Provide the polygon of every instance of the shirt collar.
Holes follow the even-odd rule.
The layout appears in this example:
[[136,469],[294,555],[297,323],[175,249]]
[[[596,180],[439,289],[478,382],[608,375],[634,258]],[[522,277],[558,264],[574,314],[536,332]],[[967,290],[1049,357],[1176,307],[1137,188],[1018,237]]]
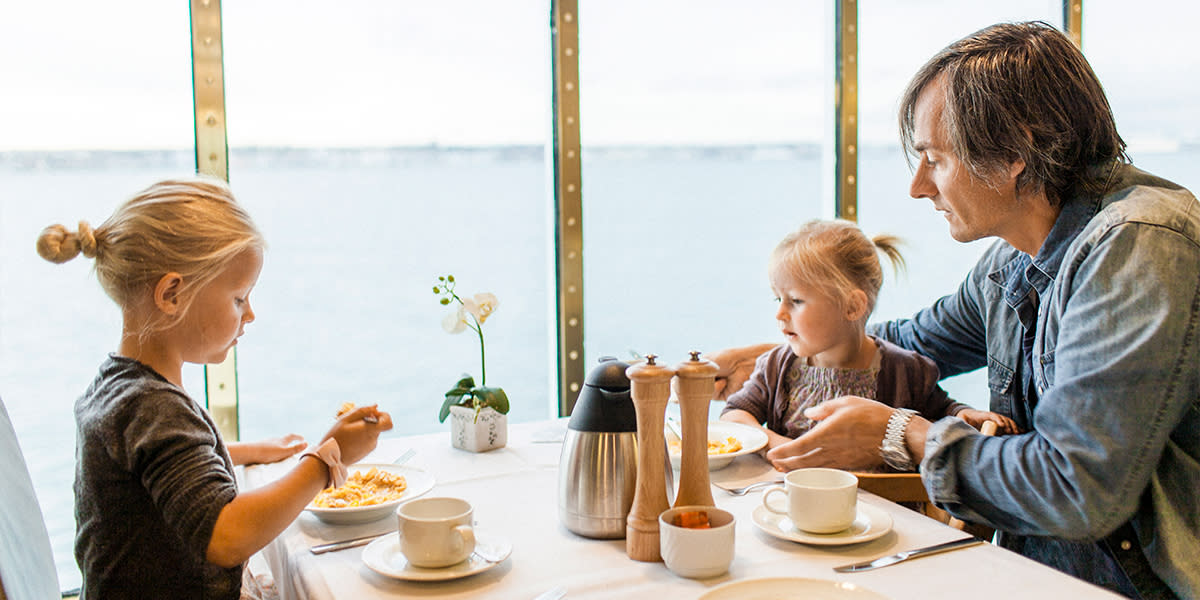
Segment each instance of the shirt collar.
[[988,278],[1003,289],[1006,302],[1015,309],[1028,296],[1031,287],[1035,288],[1039,296],[1043,295],[1056,276],[1069,246],[1099,210],[1100,198],[1081,196],[1066,201],[1050,232],[1034,258],[1021,251],[1010,261],[999,269],[989,274]]

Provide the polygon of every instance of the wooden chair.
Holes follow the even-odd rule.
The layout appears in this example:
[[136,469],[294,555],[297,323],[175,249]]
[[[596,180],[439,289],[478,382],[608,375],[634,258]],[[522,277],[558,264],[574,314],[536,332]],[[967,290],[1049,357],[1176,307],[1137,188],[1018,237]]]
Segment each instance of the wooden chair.
[[[919,473],[889,473],[855,472],[859,479],[859,488],[908,507],[929,517],[986,540],[991,541],[994,535],[994,529],[980,524],[965,522],[936,507],[930,500]],[[995,435],[996,424],[989,421],[984,423],[981,432],[985,435]]]
[[11,421],[2,401],[0,401],[0,481],[4,481],[4,497],[0,504],[0,599],[18,600],[60,598],[59,584],[48,533],[34,490],[30,476]]

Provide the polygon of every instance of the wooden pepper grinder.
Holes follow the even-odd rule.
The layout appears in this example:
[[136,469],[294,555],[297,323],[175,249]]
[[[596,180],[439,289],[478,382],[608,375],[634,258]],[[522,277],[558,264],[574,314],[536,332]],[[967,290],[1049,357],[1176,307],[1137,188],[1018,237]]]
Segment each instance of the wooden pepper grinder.
[[646,362],[630,366],[626,372],[631,382],[631,393],[636,413],[638,450],[636,490],[627,520],[626,536],[627,554],[631,559],[648,562],[662,561],[658,520],[661,513],[670,507],[666,490],[664,436],[665,410],[670,394],[670,385],[675,370],[655,363],[656,355],[648,354]]
[[680,484],[675,506],[715,506],[711,490],[708,466],[708,419],[709,407],[715,392],[715,379],[719,369],[712,361],[699,359],[700,351],[691,351],[691,359],[676,366],[675,391],[680,406],[681,426]]

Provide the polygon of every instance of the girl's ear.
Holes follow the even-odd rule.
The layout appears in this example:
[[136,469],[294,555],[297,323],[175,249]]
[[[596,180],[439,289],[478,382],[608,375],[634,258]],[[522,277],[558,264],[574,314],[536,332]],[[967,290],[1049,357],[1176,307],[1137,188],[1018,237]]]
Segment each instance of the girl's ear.
[[183,277],[178,273],[174,272],[170,272],[161,277],[154,288],[153,297],[155,306],[164,313],[168,315],[176,315],[180,307],[180,302],[179,293],[183,283]]
[[845,306],[845,312],[847,321],[856,322],[866,317],[868,308],[868,299],[866,293],[860,289],[855,289],[847,296]]

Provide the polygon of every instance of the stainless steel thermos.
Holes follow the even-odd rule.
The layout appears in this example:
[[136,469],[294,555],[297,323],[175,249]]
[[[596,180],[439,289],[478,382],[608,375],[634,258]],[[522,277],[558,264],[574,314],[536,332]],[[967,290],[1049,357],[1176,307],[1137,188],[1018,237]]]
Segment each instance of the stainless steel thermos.
[[[560,521],[572,532],[590,538],[613,539],[625,538],[626,522],[635,493],[637,480],[637,420],[626,370],[630,365],[611,357],[603,357],[587,377],[572,413],[564,439],[559,468],[558,502]],[[673,478],[669,462],[664,476],[668,478],[668,493],[672,495]]]

